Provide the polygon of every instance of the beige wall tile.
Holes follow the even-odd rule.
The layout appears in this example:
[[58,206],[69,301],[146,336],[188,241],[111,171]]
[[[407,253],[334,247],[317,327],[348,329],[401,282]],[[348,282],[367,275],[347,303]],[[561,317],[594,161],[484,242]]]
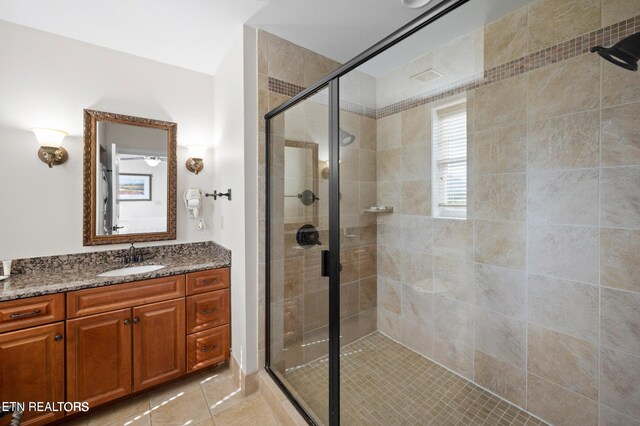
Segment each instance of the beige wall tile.
[[526,374],[525,370],[514,367],[507,363],[484,353],[476,350],[474,360],[474,380],[479,384],[494,392],[500,396],[522,407],[526,407]]
[[394,207],[394,213],[398,214],[402,213],[401,206],[401,191],[398,191],[398,182],[392,181],[380,181],[380,179],[376,182],[377,190],[377,205],[381,205],[390,206]]
[[609,227],[617,227],[640,228],[640,191],[637,190],[640,186],[640,166],[629,166],[627,167],[605,168],[601,170],[601,225]]
[[[429,143],[424,142],[410,145],[404,145],[402,148],[402,176],[403,180],[430,179],[431,175],[431,147]],[[425,198],[430,201],[430,197],[425,196]]]
[[408,215],[414,215],[427,216],[431,214],[431,189],[430,180],[412,180],[410,181],[404,181],[401,183],[402,199],[402,213]]
[[338,62],[332,60],[307,49],[303,49],[303,57],[304,63],[303,68],[304,72],[303,81],[303,86],[307,87],[319,80],[340,66]]
[[524,272],[488,265],[476,264],[474,270],[475,298],[475,303],[479,306],[514,317],[524,319],[526,315],[526,276]]
[[461,375],[470,379],[473,377],[473,347],[447,337],[436,333],[434,337],[433,359]]
[[602,60],[602,106],[605,107],[640,101],[640,82],[636,74],[606,61]]
[[541,170],[597,167],[599,163],[599,111],[587,111],[555,118],[533,122],[529,124],[528,144],[528,162],[529,170]]
[[402,318],[407,322],[422,328],[428,329],[433,328],[434,314],[434,298],[432,293],[407,285],[402,285]]
[[401,122],[401,114],[393,114],[376,120],[377,128],[377,150],[385,150],[398,147],[401,145],[401,129],[402,131]]
[[477,132],[474,134],[473,145],[473,171],[480,174],[499,173],[507,173],[524,172],[526,168],[527,126],[523,124],[522,125],[512,126]]
[[467,260],[447,257],[435,256],[433,260],[433,291],[438,294],[459,300],[469,302],[473,302],[473,266],[471,262]]
[[597,402],[547,381],[533,374],[528,374],[527,385],[527,409],[535,413],[545,420],[555,425],[562,426],[573,426],[577,425],[586,426],[596,426],[598,422],[598,417]]
[[598,228],[538,224],[529,226],[527,260],[530,273],[572,280],[587,283],[598,283],[599,273],[599,254],[598,247],[599,233]]
[[636,355],[640,355],[640,293],[636,293],[605,288],[604,287],[601,291],[601,344],[611,348],[632,353]]
[[360,336],[365,336],[377,330],[377,309],[378,308],[374,307],[362,312],[359,315],[359,330]]
[[473,305],[449,298],[436,293],[434,301],[434,329],[436,333],[450,340],[457,341],[469,346],[473,346]]
[[611,408],[601,404],[599,407],[599,426],[640,426],[640,420],[635,420]]
[[599,292],[598,287],[559,279],[533,275],[529,275],[528,282],[528,317],[529,321],[544,327],[589,340],[597,343],[599,332]]
[[416,323],[411,320],[402,316],[402,332],[401,343],[407,347],[427,357],[433,357],[433,323],[421,324]]
[[611,25],[623,20],[631,18],[640,14],[640,4],[634,0],[602,0],[602,25],[605,26]]
[[474,212],[477,219],[496,221],[508,221],[523,222],[525,219],[526,175],[522,173],[511,174],[490,175],[481,175],[470,179],[475,189],[475,203]]
[[498,19],[490,23],[484,27],[484,50],[485,70],[524,56],[528,53],[527,7],[522,7],[513,12]]
[[424,252],[428,252],[431,250],[433,242],[433,222],[432,217],[407,215],[402,215],[402,232],[400,235],[396,234],[396,238],[401,237],[401,241],[403,248],[409,251]]
[[387,310],[379,305],[377,310],[377,314],[378,330],[390,338],[395,340],[400,341],[402,337],[402,319],[401,315]]
[[527,75],[523,75],[511,78],[477,89],[475,93],[476,111],[475,115],[476,131],[485,130],[490,128],[501,127],[522,123],[526,121],[527,96]]
[[361,149],[376,150],[377,148],[377,120],[373,118],[362,116],[360,116],[360,133],[361,137],[360,146]]
[[360,159],[360,150],[356,148],[348,147],[341,147],[340,152],[340,181],[343,182],[347,180],[358,180],[360,176],[360,169],[359,165]]
[[401,254],[401,250],[397,248],[383,245],[378,245],[377,264],[378,275],[398,281],[401,279],[401,269],[402,263]]
[[475,341],[476,349],[503,360],[514,366],[524,368],[526,365],[526,326],[525,322],[497,313],[476,307],[474,323]]
[[359,180],[364,181],[376,181],[376,172],[377,168],[376,163],[376,159],[377,155],[375,151],[362,149],[359,149]]
[[537,375],[549,381],[560,385],[570,390],[594,400],[598,398],[598,348],[596,344],[530,324],[528,328],[528,338],[527,342],[528,350],[527,368],[529,372]]
[[404,251],[402,255],[402,283],[425,290],[433,290],[433,256],[429,253],[410,251]]
[[602,228],[600,235],[601,282],[603,286],[611,287],[640,292],[640,253],[640,230],[633,230]]
[[269,33],[268,38],[268,70],[269,76],[288,82],[299,85],[304,85],[304,49],[301,47]]
[[534,52],[600,28],[601,16],[601,6],[599,0],[538,0],[530,4],[528,25],[529,39],[529,51]]
[[425,144],[431,137],[431,133],[430,112],[425,105],[423,105],[408,110],[402,111],[400,115],[401,123],[401,141],[402,145],[421,144]]
[[314,293],[306,294],[304,297],[304,332],[306,332],[328,325],[328,289]]
[[452,219],[435,218],[433,221],[433,243],[434,253],[441,256],[465,259],[472,259],[473,253],[473,221]]
[[378,305],[388,311],[398,314],[402,314],[402,283],[383,277],[378,277],[378,297],[377,295]]
[[528,73],[529,91],[529,120],[538,120],[560,116],[565,114],[593,109],[599,106],[600,75],[599,70],[599,59],[597,55],[586,54],[541,68]]
[[601,125],[602,129],[602,166],[608,166],[633,165],[640,165],[640,121],[637,119],[640,115],[640,103],[635,103],[611,108],[603,109]]
[[401,155],[402,153],[400,148],[391,149],[377,152],[377,158],[376,162],[377,170],[377,177],[378,181],[396,181],[401,179],[402,175],[402,159]]
[[524,224],[509,222],[497,222],[481,221],[475,221],[475,261],[481,263],[496,265],[520,270],[524,270],[525,262],[525,229]]
[[360,311],[367,310],[376,306],[377,304],[377,280],[375,276],[360,280],[359,293],[359,307]]
[[360,308],[359,295],[359,282],[355,281],[347,284],[340,284],[340,314],[341,318],[351,317],[355,315],[359,312]]
[[600,402],[621,412],[634,418],[640,418],[640,357],[634,356],[602,347],[600,358]]
[[527,188],[527,216],[530,222],[546,222],[558,224],[597,226],[599,222],[599,169],[580,169],[582,170],[541,172],[530,173]]

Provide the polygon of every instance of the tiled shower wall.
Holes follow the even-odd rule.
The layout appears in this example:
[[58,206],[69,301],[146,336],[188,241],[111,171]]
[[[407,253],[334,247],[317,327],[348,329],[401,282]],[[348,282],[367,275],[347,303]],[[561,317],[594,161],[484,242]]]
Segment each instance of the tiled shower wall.
[[[322,170],[327,167],[328,121],[328,109],[325,97],[319,96],[295,107],[273,121],[272,158],[277,165],[273,168],[272,204],[273,241],[272,258],[272,365],[281,372],[326,355],[328,348],[328,279],[321,277],[320,250],[328,248],[328,179],[322,176]],[[348,165],[343,175],[342,237],[341,310],[342,344],[347,344],[376,330],[376,219],[362,213],[362,206],[375,204],[376,198],[375,134],[376,128],[375,118],[345,111],[343,128],[355,136],[357,141],[342,151],[343,164]],[[338,66],[338,63],[265,32],[259,31],[258,39],[260,155],[259,159],[260,193],[264,194],[265,185],[264,114]],[[324,245],[305,250],[296,249],[295,233],[297,228],[282,224],[283,186],[276,183],[283,177],[283,148],[285,139],[319,143],[318,186],[318,202],[320,240]],[[260,332],[264,332],[264,277],[260,278]],[[261,199],[260,237],[264,239],[264,199]],[[260,364],[264,358],[264,337],[261,333],[259,345],[261,351]],[[264,254],[262,252],[260,270],[264,272]]]
[[588,36],[565,49],[553,49],[555,45],[622,21],[623,25],[600,32],[601,37],[640,31],[640,9],[639,2],[615,0],[538,0],[486,26],[483,33],[484,64],[487,69],[536,53],[544,59],[538,65],[523,62],[508,73],[492,77],[494,82],[481,81],[456,96],[466,95],[468,114],[469,207],[466,220],[431,217],[431,144],[430,101],[407,110],[408,101],[391,108],[378,104],[377,149],[378,204],[393,205],[396,211],[378,220],[378,324],[380,331],[556,425],[640,425],[640,76],[580,51]]

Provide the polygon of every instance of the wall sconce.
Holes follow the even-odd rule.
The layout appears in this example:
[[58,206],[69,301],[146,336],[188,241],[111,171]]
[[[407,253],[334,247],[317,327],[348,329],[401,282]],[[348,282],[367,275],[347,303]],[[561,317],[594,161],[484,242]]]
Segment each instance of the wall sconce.
[[203,158],[206,151],[206,147],[198,145],[190,145],[188,146],[190,157],[186,162],[186,168],[197,175],[204,167]]
[[65,163],[68,158],[68,153],[61,145],[65,137],[68,133],[60,130],[41,128],[33,128],[32,130],[36,137],[40,146],[38,153],[39,158],[51,168],[55,165],[59,165]]

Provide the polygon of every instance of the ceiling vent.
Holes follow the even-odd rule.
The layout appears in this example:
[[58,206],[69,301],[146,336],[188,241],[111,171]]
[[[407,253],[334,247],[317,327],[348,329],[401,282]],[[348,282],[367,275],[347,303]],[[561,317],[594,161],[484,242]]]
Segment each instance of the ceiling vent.
[[409,78],[417,80],[423,83],[426,83],[436,79],[443,76],[443,74],[439,72],[432,68],[430,68],[426,70],[413,75]]

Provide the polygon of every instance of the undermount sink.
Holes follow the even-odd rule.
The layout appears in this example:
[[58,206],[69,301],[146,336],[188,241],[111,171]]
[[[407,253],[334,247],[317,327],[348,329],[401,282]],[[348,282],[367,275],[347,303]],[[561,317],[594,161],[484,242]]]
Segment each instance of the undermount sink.
[[131,275],[146,273],[156,271],[165,267],[164,265],[145,265],[141,266],[138,266],[122,268],[111,270],[97,275],[100,277],[111,277]]

